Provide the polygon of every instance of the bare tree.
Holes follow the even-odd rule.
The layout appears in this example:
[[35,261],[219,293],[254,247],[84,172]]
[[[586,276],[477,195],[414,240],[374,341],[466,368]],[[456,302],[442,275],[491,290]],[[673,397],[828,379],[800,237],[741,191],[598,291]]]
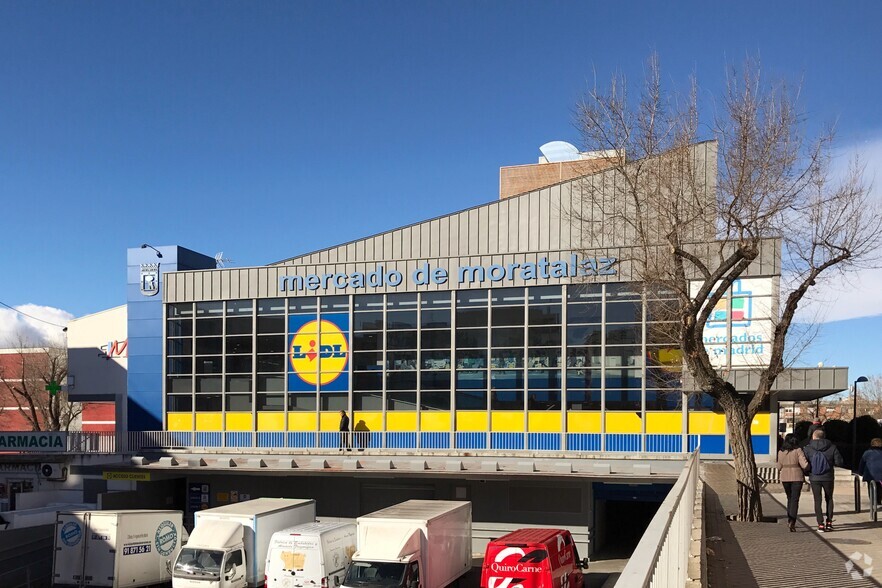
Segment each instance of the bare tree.
[[[762,519],[756,463],[750,435],[751,422],[769,396],[776,379],[785,368],[785,344],[801,301],[816,284],[874,261],[880,241],[880,211],[870,199],[860,163],[855,161],[843,177],[831,173],[832,132],[808,142],[803,135],[804,119],[797,107],[797,94],[784,83],[765,84],[755,61],[730,75],[724,94],[717,99],[708,145],[699,145],[700,115],[696,81],[685,95],[664,91],[657,56],[650,57],[638,99],[631,100],[624,76],[614,76],[608,89],[590,89],[577,108],[577,123],[587,149],[618,153],[604,174],[585,177],[581,187],[581,202],[568,213],[582,229],[578,249],[591,250],[610,242],[610,233],[632,246],[626,262],[636,278],[645,282],[649,308],[665,321],[682,354],[684,392],[709,394],[725,413],[738,485],[739,519],[754,521]],[[766,346],[750,368],[757,372],[757,387],[748,394],[739,394],[729,381],[731,340],[722,360],[710,352],[704,337],[715,308],[730,295],[736,280],[752,275],[770,275],[755,269],[761,262],[775,266],[782,277],[779,291],[774,292]]]
[[47,389],[53,384],[62,385],[68,374],[67,352],[65,348],[51,347],[29,347],[25,341],[20,340],[16,348],[15,359],[15,369],[0,370],[0,381],[9,391],[20,412],[34,431],[68,431],[71,425],[82,413],[82,404],[69,402],[66,392],[60,389],[53,392]]

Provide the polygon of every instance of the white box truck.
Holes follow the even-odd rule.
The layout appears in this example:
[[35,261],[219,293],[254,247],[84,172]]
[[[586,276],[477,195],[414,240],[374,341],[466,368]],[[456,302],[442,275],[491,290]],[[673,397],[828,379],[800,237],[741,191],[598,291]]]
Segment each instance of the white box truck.
[[51,525],[56,523],[58,511],[67,511],[94,510],[97,505],[88,503],[78,503],[76,504],[68,503],[66,504],[57,504],[25,509],[21,509],[0,513],[0,531],[17,529],[45,525]]
[[344,580],[345,588],[442,588],[454,582],[470,570],[472,563],[471,543],[472,539],[472,524],[471,503],[462,501],[410,500],[358,518],[358,550],[353,556]]
[[265,582],[265,566],[267,551],[271,538],[276,531],[299,524],[315,521],[315,501],[310,499],[260,498],[196,512],[194,529],[185,548],[181,550],[173,565],[173,588],[238,588],[262,586]]
[[335,522],[315,522],[293,527],[276,532],[271,539],[266,562],[266,588],[336,587],[341,585],[347,568],[357,544],[357,528],[355,523]]
[[54,586],[91,586],[115,588],[148,586],[169,581],[171,577],[167,561],[176,557],[185,538],[181,511],[165,510],[119,510],[115,511],[60,511],[56,520],[53,582]]

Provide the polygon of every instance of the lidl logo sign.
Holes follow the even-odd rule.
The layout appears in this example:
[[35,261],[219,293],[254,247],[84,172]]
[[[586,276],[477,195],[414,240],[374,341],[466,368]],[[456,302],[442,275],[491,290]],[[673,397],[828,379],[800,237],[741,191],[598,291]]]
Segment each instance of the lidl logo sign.
[[323,391],[344,391],[348,390],[349,328],[348,314],[341,313],[325,315],[319,320],[314,316],[289,316],[289,368],[288,391],[314,391],[317,385]]
[[725,328],[729,314],[733,327],[749,327],[751,323],[751,310],[752,304],[751,291],[743,290],[741,280],[737,280],[733,283],[731,295],[728,294],[721,299],[714,308],[710,315],[707,325],[708,328]]

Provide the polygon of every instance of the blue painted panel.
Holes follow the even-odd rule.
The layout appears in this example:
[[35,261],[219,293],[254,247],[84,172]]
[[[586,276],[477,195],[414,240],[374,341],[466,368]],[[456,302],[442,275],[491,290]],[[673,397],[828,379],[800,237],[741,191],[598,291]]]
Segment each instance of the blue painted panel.
[[524,449],[524,434],[516,432],[493,432],[491,435],[491,449]]
[[314,448],[316,445],[316,432],[288,432],[288,447],[295,448]]
[[756,455],[768,455],[770,452],[770,440],[768,435],[753,435],[752,440],[753,450]]
[[682,436],[678,434],[647,434],[646,439],[646,450],[649,452],[672,453],[682,453]]
[[195,445],[199,447],[221,447],[223,439],[223,432],[195,432]]
[[486,449],[487,445],[487,435],[483,432],[455,432],[455,445],[457,449]]
[[257,432],[256,436],[257,446],[260,447],[266,447],[277,448],[285,446],[285,432]]
[[573,451],[600,451],[601,447],[601,435],[596,433],[568,433],[566,437],[566,449]]
[[407,449],[412,449],[416,448],[416,432],[386,432],[386,448]]
[[635,434],[617,433],[619,434],[606,434],[606,451],[621,452],[641,452],[641,434]]
[[252,447],[252,433],[248,432],[227,432],[225,435],[225,439],[226,447],[241,447],[248,448]]
[[450,433],[446,432],[420,432],[420,444],[421,448],[432,449],[450,449]]
[[139,301],[130,301],[127,305],[127,313],[128,321],[131,322],[147,319],[156,319],[158,313],[161,317],[162,309],[161,300],[152,300],[143,302]]
[[[155,376],[158,372],[161,377],[162,369],[162,355],[141,355],[139,356],[130,356],[128,359],[128,374],[137,376],[140,375],[149,375],[153,377],[148,381],[150,386],[156,386],[157,382]],[[141,377],[140,381],[148,382]],[[159,382],[161,386],[161,379]]]
[[[700,439],[701,454],[725,454],[725,435],[697,435]],[[693,445],[690,438],[690,446],[692,451],[698,445]]]
[[561,435],[558,433],[527,433],[527,448],[533,450],[542,450],[557,451],[561,449]]
[[[162,319],[143,319],[138,321],[134,321],[128,325],[129,330],[128,335],[129,340],[141,341],[147,348],[154,349],[150,340],[161,337],[162,333]],[[139,349],[135,351],[144,352]]]

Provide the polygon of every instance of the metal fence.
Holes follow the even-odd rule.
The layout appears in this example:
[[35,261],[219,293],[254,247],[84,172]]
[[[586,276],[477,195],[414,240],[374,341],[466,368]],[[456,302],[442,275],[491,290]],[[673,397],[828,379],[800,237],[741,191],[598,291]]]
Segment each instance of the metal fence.
[[656,513],[631,556],[615,586],[619,588],[683,588],[687,578],[687,567],[692,536],[693,517],[699,482],[700,457],[698,449],[690,456],[677,481]]
[[117,434],[113,432],[92,432],[72,431],[67,433],[67,452],[72,453],[116,453],[118,444],[117,441]]
[[152,450],[194,451],[295,449],[300,450],[338,450],[342,448],[356,450],[484,450],[550,452],[581,451],[632,454],[636,452],[682,454],[700,444],[701,435],[660,435],[577,433],[501,432],[354,431],[346,435],[333,431],[280,431],[276,432],[188,431],[141,431],[129,433],[125,450],[130,453]]

